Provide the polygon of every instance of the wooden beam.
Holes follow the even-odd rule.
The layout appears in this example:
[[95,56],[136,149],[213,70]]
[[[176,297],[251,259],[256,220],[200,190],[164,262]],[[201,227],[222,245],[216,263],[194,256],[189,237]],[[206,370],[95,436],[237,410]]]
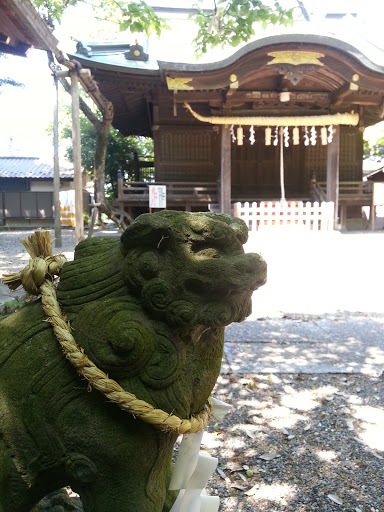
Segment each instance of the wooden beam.
[[339,197],[339,171],[340,149],[340,125],[335,125],[333,129],[333,137],[332,142],[328,144],[327,151],[327,175],[326,198],[327,202],[334,201],[334,228],[337,228],[338,209]]
[[14,46],[1,42],[0,43],[0,53],[5,53],[17,56],[26,57],[29,50],[30,50],[31,46],[23,43],[18,43]]
[[61,248],[62,246],[60,210],[60,182],[59,159],[59,138],[58,115],[58,80],[57,76],[54,76],[55,90],[55,101],[53,115],[53,129],[54,169],[54,218],[55,240],[55,248]]
[[[242,90],[230,89],[231,93],[223,93],[223,91],[178,91],[176,102],[180,103],[185,102],[192,103],[210,101],[222,101],[224,97],[229,103],[232,97],[235,102],[246,102],[275,104],[279,99],[279,93],[275,91],[257,90]],[[326,92],[292,91],[291,94],[290,104],[299,103],[312,104],[328,106],[331,100],[331,94]],[[164,94],[162,98],[169,98],[168,94]],[[235,90],[237,94],[233,94]]]
[[333,103],[331,103],[331,107],[335,108],[339,108],[343,103],[345,100],[349,102],[351,102],[351,99],[349,99],[352,94],[352,91],[348,90],[342,93],[334,99]]
[[384,96],[379,107],[379,114],[380,118],[383,118],[384,116]]
[[111,118],[113,119],[113,104],[101,93],[97,84],[93,78],[89,69],[85,69],[78,72],[78,78],[82,86],[85,91],[91,98],[98,108],[102,114],[104,119]]
[[355,107],[364,106],[377,106],[381,107],[380,106],[378,101],[370,100],[362,100],[358,98],[355,98],[351,100],[351,105],[354,105]]
[[334,107],[339,107],[344,101],[346,99],[354,93],[356,92],[356,90],[352,90],[349,83],[348,83],[341,87],[333,94],[331,102],[331,106]]
[[71,85],[72,107],[72,131],[73,153],[74,175],[75,199],[75,241],[76,245],[82,240],[84,239],[83,204],[82,187],[81,152],[80,124],[79,115],[79,88],[77,71],[73,71],[71,74]]
[[239,87],[239,82],[238,78],[236,74],[231,74],[229,78],[230,82],[229,86],[225,92],[225,100],[223,104],[224,107],[226,107],[231,98],[237,91]]
[[[58,78],[62,78],[69,77],[70,75],[70,71],[68,70],[58,70],[57,69],[56,74]],[[91,77],[91,73],[89,69],[82,68],[78,70],[78,72],[79,76],[84,77]]]
[[8,36],[0,32],[0,42],[5,44],[9,44],[10,42],[10,38],[11,40],[10,36]]
[[[2,16],[5,16],[5,21],[7,25],[8,33],[11,37],[11,46],[12,44],[12,39],[18,44],[16,45],[19,49],[23,46],[32,46],[38,49],[49,50],[55,53],[57,49],[58,40],[53,35],[47,24],[41,18],[39,14],[31,2],[20,0],[8,0],[2,3]],[[0,50],[6,53],[13,53],[10,49]]]
[[223,125],[221,128],[221,162],[220,185],[220,209],[221,213],[225,213],[231,215],[231,144],[230,125]]
[[[186,101],[193,103],[198,102],[198,103],[214,101],[222,102],[223,98],[223,94],[222,91],[194,91],[192,95],[189,91],[178,91],[175,97],[175,101],[178,103],[183,103]],[[168,101],[169,97],[169,93],[165,94],[161,94],[161,100]]]

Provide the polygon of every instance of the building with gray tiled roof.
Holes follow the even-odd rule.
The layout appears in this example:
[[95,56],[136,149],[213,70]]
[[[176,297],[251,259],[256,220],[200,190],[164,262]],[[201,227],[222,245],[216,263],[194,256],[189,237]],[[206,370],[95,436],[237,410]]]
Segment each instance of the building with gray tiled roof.
[[[53,179],[54,170],[52,165],[42,162],[38,157],[22,157],[9,156],[5,157],[0,157],[0,179],[44,179],[42,180]],[[60,178],[63,180],[73,180],[73,168],[64,168],[60,168]]]
[[[0,226],[15,227],[27,226],[36,227],[49,227],[53,225],[54,213],[53,206],[54,202],[53,193],[54,188],[53,181],[54,171],[52,166],[35,157],[0,157]],[[60,168],[60,190],[68,190],[73,188],[73,168]]]

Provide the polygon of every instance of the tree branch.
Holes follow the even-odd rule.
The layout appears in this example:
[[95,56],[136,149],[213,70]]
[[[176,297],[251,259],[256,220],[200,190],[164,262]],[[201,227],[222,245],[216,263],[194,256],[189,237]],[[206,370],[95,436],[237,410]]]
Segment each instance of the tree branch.
[[97,106],[101,112],[104,119],[108,120],[113,118],[113,104],[108,100],[105,97],[100,91],[95,81],[92,76],[83,75],[79,75],[79,80],[83,88],[88,94]]
[[[81,110],[84,114],[86,116],[96,129],[99,127],[100,123],[99,119],[97,117],[92,111],[85,101],[80,97],[79,98],[79,104]],[[71,90],[70,85],[66,79],[60,76],[59,80],[66,92],[70,93],[71,95]]]

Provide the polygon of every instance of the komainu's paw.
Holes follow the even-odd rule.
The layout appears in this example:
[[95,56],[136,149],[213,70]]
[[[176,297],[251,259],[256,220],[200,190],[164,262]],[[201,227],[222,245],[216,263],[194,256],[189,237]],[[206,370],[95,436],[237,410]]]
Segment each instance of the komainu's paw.
[[31,512],[83,512],[83,509],[80,498],[74,496],[70,496],[71,492],[69,488],[65,488],[54,492],[48,495],[44,498],[33,508]]

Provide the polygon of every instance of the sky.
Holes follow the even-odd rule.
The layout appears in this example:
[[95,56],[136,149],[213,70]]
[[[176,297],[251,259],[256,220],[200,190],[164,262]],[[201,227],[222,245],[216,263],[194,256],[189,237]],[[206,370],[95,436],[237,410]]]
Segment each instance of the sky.
[[49,69],[46,53],[41,51],[32,50],[27,58],[6,56],[0,58],[0,73],[2,77],[9,77],[24,84],[24,87],[4,86],[0,88],[0,156],[40,156],[44,154],[48,159],[52,152],[52,143],[46,132],[48,126],[52,119],[53,114],[54,94],[53,80]]
[[[0,88],[0,156],[35,156],[47,161],[53,161],[52,138],[47,133],[47,128],[52,123],[54,99],[53,81],[45,52],[31,49],[27,58],[8,56],[0,58],[0,77],[9,77],[24,84],[23,88],[18,87],[4,86]],[[335,22],[329,26],[337,28],[337,32],[353,35],[358,32],[369,35],[379,47],[384,48],[384,43],[381,39],[382,29],[380,23],[384,14],[384,3],[376,0],[347,0],[322,0],[321,4],[317,0],[305,1],[309,13],[321,18],[324,12],[357,12],[358,18]],[[120,33],[108,24],[102,26],[87,9],[84,5],[79,5],[64,16],[61,24],[55,32],[55,36],[60,40],[59,49],[75,52],[75,43],[70,37],[84,41],[114,39],[132,41],[133,37],[130,33]],[[191,43],[195,28],[192,22],[174,15],[169,21],[174,30],[164,32],[160,40],[150,39],[148,51],[153,58],[186,62],[195,60]],[[223,59],[235,50],[224,52],[220,48],[198,62]],[[174,4],[168,0],[153,0],[149,5],[165,6]],[[378,136],[384,136],[384,130],[377,135],[377,130],[371,128],[367,134],[374,139]],[[60,102],[67,102],[70,96],[60,88]],[[196,2],[180,1],[176,5],[190,7]],[[204,0],[203,7],[211,7],[213,0]],[[292,5],[293,0],[282,0],[287,5]],[[143,36],[139,36],[139,43],[145,43]]]

